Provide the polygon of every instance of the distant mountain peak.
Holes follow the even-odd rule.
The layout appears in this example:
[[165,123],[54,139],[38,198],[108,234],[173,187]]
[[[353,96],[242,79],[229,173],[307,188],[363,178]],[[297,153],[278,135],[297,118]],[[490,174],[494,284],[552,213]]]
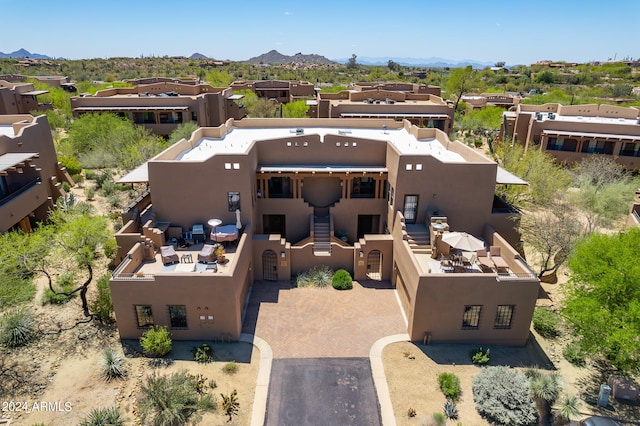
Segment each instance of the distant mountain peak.
[[200,53],[196,53],[198,52],[194,53],[188,58],[191,59],[209,59],[208,57]]
[[268,52],[258,56],[250,58],[245,62],[257,64],[259,63],[274,64],[297,63],[315,63],[330,64],[334,62],[321,55],[315,54],[304,54],[299,52],[292,56],[282,54],[276,50],[273,49]]
[[0,58],[12,58],[21,59],[25,58],[40,59],[52,59],[50,56],[44,55],[36,53],[32,53],[23,48],[18,50],[10,53],[6,53],[0,52]]

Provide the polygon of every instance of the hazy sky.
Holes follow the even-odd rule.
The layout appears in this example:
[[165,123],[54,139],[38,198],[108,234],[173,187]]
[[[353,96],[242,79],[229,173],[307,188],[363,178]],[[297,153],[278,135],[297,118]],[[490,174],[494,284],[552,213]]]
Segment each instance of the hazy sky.
[[359,57],[440,57],[453,60],[469,59],[484,62],[505,61],[509,64],[528,64],[544,59],[582,62],[613,58],[640,57],[638,25],[640,21],[640,0],[533,0],[467,0],[341,1],[329,0],[219,1],[109,0],[32,0],[3,2],[0,20],[0,51],[7,53],[23,48],[31,52],[72,59],[125,56],[189,56],[196,52],[218,59],[244,60],[275,49],[284,54],[316,53],[332,59],[349,58],[353,52]]

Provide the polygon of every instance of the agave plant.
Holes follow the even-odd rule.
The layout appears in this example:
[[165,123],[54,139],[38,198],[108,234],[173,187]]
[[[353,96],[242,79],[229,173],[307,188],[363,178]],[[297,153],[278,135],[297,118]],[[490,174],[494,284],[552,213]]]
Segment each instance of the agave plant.
[[126,373],[125,360],[120,353],[109,347],[108,347],[103,350],[102,356],[99,362],[99,366],[103,376],[107,382],[117,378],[123,377]]
[[447,418],[454,420],[458,418],[458,411],[456,405],[451,401],[447,400],[444,405],[444,413]]
[[84,418],[80,425],[81,426],[124,426],[124,421],[121,417],[120,413],[116,407],[112,407],[110,408],[102,408],[94,409],[90,412],[88,416]]
[[0,320],[0,342],[10,347],[16,347],[23,346],[30,342],[35,335],[35,320],[32,314],[25,310],[16,310],[5,314]]

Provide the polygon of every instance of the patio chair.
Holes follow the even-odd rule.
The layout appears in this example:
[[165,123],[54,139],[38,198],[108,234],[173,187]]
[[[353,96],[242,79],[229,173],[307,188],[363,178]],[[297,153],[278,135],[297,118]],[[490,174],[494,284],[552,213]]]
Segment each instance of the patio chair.
[[204,244],[203,247],[198,254],[198,262],[201,263],[206,263],[213,262],[216,258],[215,249],[216,251],[216,245],[208,244]]
[[173,246],[169,245],[171,246],[163,246],[160,248],[160,252],[163,264],[167,264],[180,263],[179,258]]

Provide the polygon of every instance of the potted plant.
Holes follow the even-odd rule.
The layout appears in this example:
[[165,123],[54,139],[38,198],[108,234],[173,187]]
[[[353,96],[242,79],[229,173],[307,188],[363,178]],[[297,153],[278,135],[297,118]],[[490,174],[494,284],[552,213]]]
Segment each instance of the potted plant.
[[221,244],[220,243],[216,249],[215,248],[215,252],[217,259],[218,263],[224,263],[226,259],[225,258],[225,249],[223,245]]

